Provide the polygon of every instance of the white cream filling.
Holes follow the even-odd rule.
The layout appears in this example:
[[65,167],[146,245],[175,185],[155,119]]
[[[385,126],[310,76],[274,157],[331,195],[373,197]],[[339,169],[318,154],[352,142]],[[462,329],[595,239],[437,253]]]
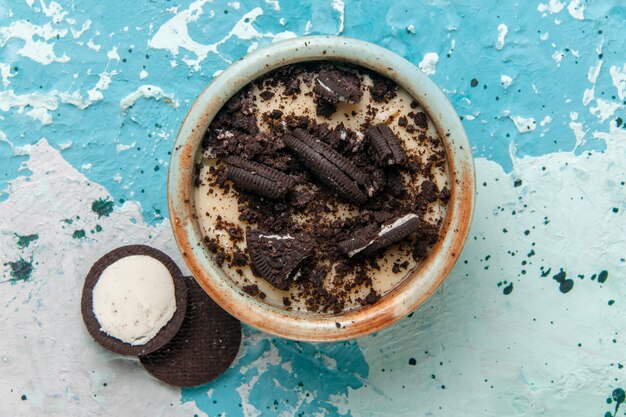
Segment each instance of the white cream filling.
[[409,221],[419,217],[415,214],[411,213],[397,219],[391,224],[382,227],[378,234],[379,237],[381,237],[388,233],[396,228],[400,227],[405,224]]
[[277,240],[286,240],[295,239],[290,235],[289,234],[284,236],[278,235],[259,235],[260,238],[272,239]]
[[321,80],[317,79],[317,81],[321,87],[328,91],[329,92],[333,94],[334,94],[333,90],[323,83]]
[[376,238],[369,241],[366,245],[362,247],[348,252],[348,256],[352,257],[365,249],[375,242],[375,240],[385,235],[395,229],[402,226],[409,221],[413,219],[419,217],[416,215],[411,213],[397,219],[392,223],[381,228]]
[[132,345],[142,345],[154,338],[173,316],[176,310],[175,288],[173,278],[163,263],[154,258],[144,255],[133,255],[118,260],[107,267],[102,273],[93,290],[93,308],[95,316],[101,327],[100,330],[115,338]]
[[[318,84],[323,88],[332,94],[336,94],[331,88],[324,84],[321,80],[317,79]],[[353,101],[349,100],[346,97],[339,95],[337,96],[339,101],[349,103],[354,103]]]

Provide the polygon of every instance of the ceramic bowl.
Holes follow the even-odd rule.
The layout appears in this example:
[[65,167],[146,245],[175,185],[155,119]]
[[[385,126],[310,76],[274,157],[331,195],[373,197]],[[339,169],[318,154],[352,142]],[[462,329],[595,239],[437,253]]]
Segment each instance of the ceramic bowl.
[[[193,104],[179,131],[172,154],[168,177],[168,203],[171,222],[176,241],[190,270],[204,290],[225,310],[247,324],[280,337],[305,341],[333,341],[357,338],[383,329],[409,314],[428,299],[442,283],[459,257],[470,226],[474,204],[475,182],[473,161],[467,137],[457,114],[445,96],[430,79],[410,62],[390,51],[374,44],[344,37],[326,36],[313,36],[289,39],[258,50],[233,63],[210,83]],[[428,114],[444,143],[449,167],[451,197],[448,203],[447,213],[442,226],[440,239],[420,266],[375,304],[335,315],[288,311],[262,302],[244,293],[214,262],[205,246],[195,218],[193,185],[194,167],[205,131],[220,108],[245,85],[272,70],[284,65],[319,60],[341,61],[371,69],[395,81],[417,100]]]

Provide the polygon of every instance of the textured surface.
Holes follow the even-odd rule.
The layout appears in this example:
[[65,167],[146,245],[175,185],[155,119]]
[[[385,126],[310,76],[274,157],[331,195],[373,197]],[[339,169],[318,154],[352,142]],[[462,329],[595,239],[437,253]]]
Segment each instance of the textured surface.
[[[626,8],[620,0],[520,2],[407,1],[386,5],[378,1],[177,1],[167,2],[0,0],[0,269],[0,310],[5,320],[0,321],[0,415],[87,415],[91,414],[248,416],[271,415],[456,415],[624,415],[625,284],[626,132],[624,127],[626,90]],[[109,354],[93,342],[83,328],[79,313],[80,287],[91,265],[104,253],[123,244],[146,243],[168,252],[182,265],[166,221],[165,186],[168,156],[176,131],[196,94],[215,74],[248,51],[278,39],[310,33],[342,34],[384,45],[418,65],[445,91],[464,121],[476,158],[478,189],[476,214],[468,243],[451,277],[425,306],[393,328],[356,342],[320,345],[274,340],[246,327],[240,356],[227,372],[211,384],[183,392],[165,386],[148,376],[138,363]]]

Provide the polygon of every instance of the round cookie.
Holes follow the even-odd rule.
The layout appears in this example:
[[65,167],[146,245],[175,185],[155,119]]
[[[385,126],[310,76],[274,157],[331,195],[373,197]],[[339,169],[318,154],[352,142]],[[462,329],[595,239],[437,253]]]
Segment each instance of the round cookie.
[[188,303],[186,316],[178,334],[164,347],[152,353],[140,357],[141,363],[149,373],[168,384],[183,387],[190,387],[208,383],[223,373],[230,365],[237,355],[242,339],[240,322],[225,311],[212,300],[196,282],[193,277],[187,277],[186,282],[188,293]]
[[[179,268],[171,258],[162,252],[149,246],[139,245],[130,245],[115,249],[102,257],[91,268],[85,280],[82,293],[81,310],[84,322],[88,331],[95,340],[104,347],[113,352],[123,355],[143,355],[153,352],[167,344],[176,334],[180,328],[186,313],[187,305],[187,290],[184,278]],[[109,286],[120,282],[119,269],[125,267],[130,270],[136,269],[138,265],[132,265],[131,257],[135,257],[134,262],[141,262],[142,257],[149,257],[163,265],[171,277],[173,284],[173,295],[175,303],[175,310],[167,322],[159,329],[153,329],[155,334],[145,336],[150,339],[141,344],[133,344],[107,333],[98,319],[95,309],[94,300],[94,291],[100,279],[105,276]],[[95,297],[99,308],[106,292],[102,291]],[[155,266],[163,268],[158,264],[150,261],[150,265],[146,265],[146,271],[155,271]],[[136,303],[138,309],[145,308],[145,303]],[[126,310],[135,306],[131,303],[123,306]],[[167,299],[167,295],[161,294],[161,299]],[[108,326],[110,324],[110,317],[106,317]],[[117,329],[124,329],[124,323]],[[147,288],[148,292],[154,288]],[[111,272],[115,269],[115,273]]]

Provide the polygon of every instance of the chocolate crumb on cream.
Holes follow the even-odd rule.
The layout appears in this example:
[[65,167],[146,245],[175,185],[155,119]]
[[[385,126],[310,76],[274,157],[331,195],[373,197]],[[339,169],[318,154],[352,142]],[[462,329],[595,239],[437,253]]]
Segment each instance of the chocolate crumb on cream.
[[428,116],[407,92],[392,81],[364,68],[329,62],[314,62],[281,67],[247,85],[218,112],[207,130],[199,157],[194,202],[198,223],[208,250],[227,275],[246,293],[267,303],[283,309],[333,314],[376,303],[416,269],[437,240],[445,216],[450,187],[445,149]]

